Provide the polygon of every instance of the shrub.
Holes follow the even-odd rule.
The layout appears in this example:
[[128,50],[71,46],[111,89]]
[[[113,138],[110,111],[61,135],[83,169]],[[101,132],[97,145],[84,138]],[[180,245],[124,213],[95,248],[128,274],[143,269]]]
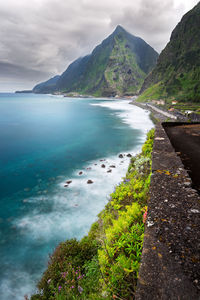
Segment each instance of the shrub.
[[132,299],[136,285],[136,281],[138,273],[140,259],[142,248],[144,226],[143,221],[143,213],[140,206],[136,203],[131,204],[133,205],[127,207],[126,211],[121,212],[119,218],[113,221],[113,225],[108,227],[105,232],[105,238],[103,247],[98,252],[99,261],[105,287],[112,294],[114,294],[123,299]]

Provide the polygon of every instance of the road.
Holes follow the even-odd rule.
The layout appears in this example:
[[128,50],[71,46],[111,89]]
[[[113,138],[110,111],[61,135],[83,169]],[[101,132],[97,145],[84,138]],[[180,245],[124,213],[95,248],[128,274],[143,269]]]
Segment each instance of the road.
[[172,114],[169,113],[157,108],[157,107],[152,106],[154,105],[148,104],[147,103],[147,107],[149,107],[155,111],[161,114],[166,116],[167,117],[171,119],[175,119],[176,121],[177,117]]

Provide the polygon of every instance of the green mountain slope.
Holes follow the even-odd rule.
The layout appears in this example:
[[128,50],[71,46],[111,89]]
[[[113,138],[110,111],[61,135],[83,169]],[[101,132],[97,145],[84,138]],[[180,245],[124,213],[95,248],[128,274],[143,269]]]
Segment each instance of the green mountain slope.
[[184,15],[181,21],[176,27],[172,33],[170,41],[160,55],[156,66],[146,79],[141,89],[142,95],[139,99],[152,99],[167,98],[171,99],[175,98],[180,101],[190,102],[188,101],[196,102],[200,102],[200,2],[190,11]]
[[[140,38],[134,36],[129,33],[120,26],[117,26],[114,32],[99,45],[96,47],[90,55],[80,58],[73,62],[59,78],[54,86],[54,91],[65,92],[67,93],[74,92],[81,94],[89,94],[97,96],[111,96],[129,94],[134,94],[139,91],[146,76],[152,69],[156,63],[158,55],[156,51]],[[44,84],[42,92],[49,92],[48,86],[46,87],[46,91],[44,91]]]

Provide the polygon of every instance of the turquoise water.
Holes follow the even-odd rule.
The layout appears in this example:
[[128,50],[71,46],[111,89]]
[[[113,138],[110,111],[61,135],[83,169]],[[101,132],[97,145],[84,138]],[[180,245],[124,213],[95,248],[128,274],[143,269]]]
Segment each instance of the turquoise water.
[[[129,105],[127,101],[112,101],[89,99],[73,99],[47,95],[17,94],[0,94],[0,252],[0,299],[4,300],[17,299],[23,299],[24,294],[33,292],[37,281],[44,270],[48,260],[48,256],[60,241],[73,237],[80,238],[86,234],[99,211],[104,207],[115,184],[119,182],[126,170],[129,158],[119,159],[118,154],[138,151],[145,138],[145,133],[152,125],[147,113],[139,108]],[[116,168],[111,173],[107,173],[110,164],[115,164]],[[64,188],[65,180],[72,180],[71,184]],[[105,160],[106,169],[101,168],[101,160]],[[95,181],[90,185],[86,184],[88,179]],[[80,170],[83,174],[79,175]]]

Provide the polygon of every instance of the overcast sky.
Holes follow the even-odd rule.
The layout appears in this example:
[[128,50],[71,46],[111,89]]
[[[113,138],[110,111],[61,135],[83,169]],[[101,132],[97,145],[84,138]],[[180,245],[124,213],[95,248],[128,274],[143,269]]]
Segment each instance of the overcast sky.
[[169,40],[171,32],[184,14],[200,1],[196,0],[89,0],[2,0],[0,3],[0,91],[13,91],[17,89],[31,89],[37,83],[46,80],[55,75],[62,73],[73,60],[79,57],[90,53],[94,47],[110,34],[115,28],[119,24],[132,34],[141,37],[155,49],[159,52],[163,49]]

